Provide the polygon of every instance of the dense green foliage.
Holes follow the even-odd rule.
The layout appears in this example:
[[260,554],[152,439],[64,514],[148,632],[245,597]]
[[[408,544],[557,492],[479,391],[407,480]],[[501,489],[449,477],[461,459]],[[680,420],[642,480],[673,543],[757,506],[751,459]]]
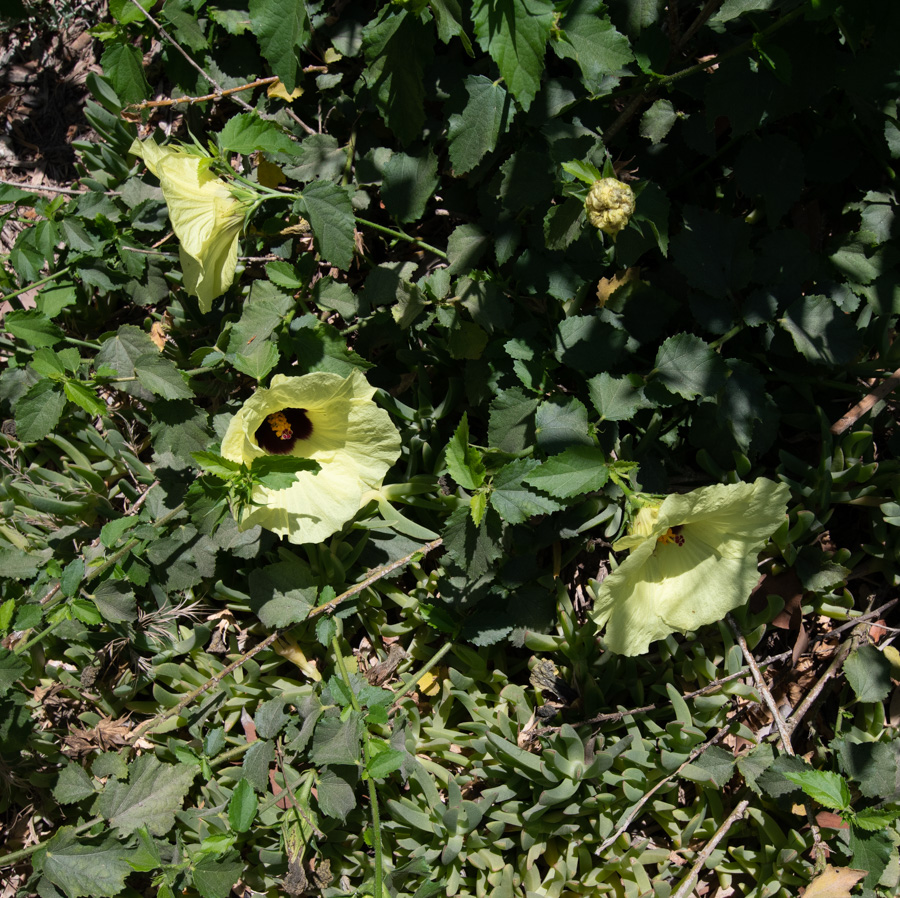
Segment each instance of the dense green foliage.
[[[900,534],[900,434],[886,389],[865,410],[850,410],[899,367],[900,262],[894,174],[900,152],[900,6],[892,0],[682,0],[405,0],[380,5],[269,0],[167,0],[144,10],[132,0],[109,0],[110,17],[91,29],[103,52],[85,112],[96,138],[79,142],[77,191],[59,194],[0,186],[4,222],[25,224],[0,270],[4,296],[0,505],[0,803],[9,838],[1,863],[18,876],[20,896],[203,896],[251,895],[685,896],[697,877],[743,896],[794,895],[829,863],[862,871],[855,895],[894,895],[899,878],[900,747],[895,632]],[[790,486],[789,514],[760,556],[761,588],[728,620],[659,640],[637,658],[609,652],[590,613],[590,582],[613,567],[634,491],[662,495],[761,477]],[[280,491],[301,474],[291,461],[242,465],[219,454],[231,418],[274,375],[363,372],[402,436],[402,455],[353,521],[321,543],[298,545],[234,521],[260,483]],[[213,174],[252,194],[235,280],[206,312],[184,286],[187,267],[160,183],[134,153],[136,137],[196,148]],[[600,175],[631,184],[635,213],[614,239],[588,223],[583,202]]]

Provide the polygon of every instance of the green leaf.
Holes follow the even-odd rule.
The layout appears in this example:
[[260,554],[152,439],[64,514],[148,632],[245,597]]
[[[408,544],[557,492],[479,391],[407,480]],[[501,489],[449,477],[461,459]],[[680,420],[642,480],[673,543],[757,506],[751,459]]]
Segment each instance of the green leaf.
[[320,719],[316,726],[309,755],[311,763],[315,765],[356,765],[361,759],[361,741],[363,723],[360,714],[351,711],[346,720],[329,716]]
[[63,339],[64,335],[63,331],[45,315],[34,309],[28,310],[13,310],[6,313],[2,319],[4,328],[16,337],[33,347],[51,347]]
[[900,757],[891,744],[882,742],[870,742],[856,743],[845,738],[832,741],[829,746],[838,755],[842,771],[850,778],[859,784],[859,792],[866,797],[896,800],[900,791]]
[[558,510],[563,506],[553,498],[543,496],[528,488],[525,484],[527,477],[539,464],[535,459],[519,459],[504,466],[491,481],[490,504],[507,523],[514,524],[524,523],[534,515],[545,514]]
[[562,250],[567,248],[581,233],[584,221],[584,203],[576,197],[569,197],[560,205],[551,206],[544,219],[544,237],[547,248],[551,250]]
[[900,158],[900,127],[896,120],[888,118],[885,122],[884,127],[884,135],[890,154],[892,158]]
[[75,558],[66,565],[60,578],[60,586],[62,594],[67,597],[75,596],[77,593],[84,575],[84,562],[79,558]]
[[810,362],[831,365],[846,365],[854,360],[860,349],[861,341],[852,318],[838,309],[830,298],[820,295],[809,295],[800,298],[789,306],[784,317],[779,322],[790,335],[798,351]]
[[482,75],[469,75],[465,84],[469,97],[468,103],[462,113],[450,115],[448,122],[448,137],[450,159],[456,174],[468,173],[487,153],[494,151],[499,136],[508,131],[516,110],[504,86]]
[[175,32],[175,40],[183,46],[197,53],[207,49],[209,45],[204,28],[200,25],[194,12],[195,7],[187,0],[167,0],[162,11],[166,18],[173,27]]
[[800,197],[804,187],[804,175],[803,154],[799,146],[793,141],[779,134],[765,136],[758,140],[746,140],[735,162],[734,172],[738,187],[749,196],[761,196],[765,204],[769,226],[774,227]]
[[849,839],[849,847],[852,853],[852,863],[854,868],[866,870],[868,874],[863,884],[866,888],[873,889],[890,861],[892,854],[896,855],[894,845],[888,833],[866,833],[855,827],[851,827]]
[[[703,773],[707,782],[711,781],[717,788],[722,789],[732,779],[736,759],[733,753],[717,746],[711,746],[687,767]],[[694,781],[702,781],[698,779]]]
[[158,351],[154,350],[137,358],[134,363],[135,373],[140,383],[155,394],[165,399],[188,399],[193,398],[193,392],[187,385],[182,374],[172,361],[160,355]]
[[311,225],[317,249],[326,261],[342,270],[348,270],[353,260],[355,245],[355,220],[351,203],[347,190],[330,181],[316,181],[309,184],[304,188],[302,197],[306,215]]
[[382,188],[382,198],[388,213],[401,222],[411,222],[417,220],[423,216],[428,201],[439,183],[437,158],[430,150],[423,156],[416,157],[397,152],[393,154],[385,167]]
[[138,617],[134,592],[126,581],[118,580],[108,580],[101,583],[91,596],[94,602],[104,619],[112,623],[118,623],[134,621]]
[[658,378],[669,390],[687,399],[699,396],[710,396],[715,394],[724,383],[725,375],[725,366],[720,356],[700,338],[694,335],[685,333],[671,337],[664,342],[657,353],[654,367]]
[[774,760],[774,752],[772,746],[767,743],[761,743],[746,755],[737,758],[737,765],[740,772],[744,777],[749,787],[758,795],[763,795],[758,780],[772,764]]
[[59,224],[60,238],[70,249],[84,253],[94,252],[100,250],[100,240],[92,236],[77,220],[63,219]]
[[844,673],[858,700],[862,702],[882,702],[891,691],[891,666],[887,658],[873,646],[867,645],[854,650],[844,663]]
[[478,224],[464,224],[455,228],[449,237],[447,250],[450,261],[449,274],[465,274],[475,268],[479,260],[490,245],[490,241],[486,232]]
[[588,380],[589,396],[601,419],[610,421],[631,420],[639,410],[650,405],[643,395],[643,380],[637,375],[628,375],[619,379],[607,373],[602,373]]
[[234,367],[242,373],[254,378],[258,382],[262,382],[277,364],[280,358],[280,354],[276,346],[271,341],[266,340],[253,343],[248,351],[236,353],[233,363]]
[[589,446],[573,446],[543,463],[524,478],[526,482],[558,498],[569,498],[599,489],[607,482],[609,470],[606,455],[601,449]]
[[69,763],[60,770],[57,783],[53,790],[53,796],[61,804],[75,803],[95,794],[96,790],[92,779],[80,764],[74,763]]
[[[158,349],[146,333],[133,325],[123,325],[118,330],[115,336],[104,341],[95,359],[95,365],[98,370],[105,367],[113,370],[119,377],[130,377],[135,375],[135,362],[140,358],[153,353],[158,354]],[[135,387],[142,397],[152,395],[139,386],[128,383],[116,385],[127,392],[132,392],[131,388]]]
[[242,766],[242,774],[257,792],[265,792],[269,787],[268,771],[275,757],[275,744],[269,740],[258,740],[252,744],[245,754]]
[[117,779],[123,780],[127,778],[128,772],[127,761],[123,754],[113,751],[109,751],[100,754],[95,757],[91,766],[91,770],[94,776],[103,778],[111,776]]
[[116,43],[107,48],[100,59],[105,77],[109,80],[118,98],[123,104],[138,103],[150,96],[150,88],[144,74],[142,54],[137,47],[126,43]]
[[54,378],[62,378],[65,374],[65,366],[62,359],[58,353],[51,349],[47,348],[41,348],[36,351],[32,357],[30,364],[31,369],[42,376]]
[[[255,114],[243,113],[232,116],[219,133],[217,139],[220,149],[248,155],[256,151],[277,152],[295,154],[300,147],[292,138],[271,121],[264,120]],[[292,5],[303,7],[302,3]]]
[[244,868],[244,863],[235,851],[231,851],[222,857],[217,855],[204,857],[194,865],[192,872],[193,885],[203,898],[228,898],[232,893],[232,887],[240,878]]
[[319,179],[327,181],[340,182],[347,163],[347,148],[341,146],[336,138],[328,134],[311,134],[302,140],[298,146],[294,148],[292,161],[282,164],[282,169],[285,175],[298,181],[309,182]]
[[16,432],[17,438],[24,442],[37,442],[45,438],[57,426],[66,403],[65,397],[54,382],[42,379],[32,386],[18,402],[15,410]]
[[265,456],[253,460],[250,469],[254,479],[270,489],[280,490],[290,487],[296,480],[296,474],[302,471],[318,471],[321,467],[320,463],[310,459],[287,456]]
[[473,48],[463,26],[464,17],[458,0],[430,0],[429,6],[435,18],[440,40],[448,45],[453,37],[459,37],[465,51],[470,57],[474,56]]
[[234,324],[230,331],[227,352],[232,353],[246,353],[256,342],[265,342],[283,324],[294,308],[294,300],[272,284],[262,281],[256,281],[252,287],[249,301],[243,305],[240,320]]
[[145,14],[143,10],[129,0],[109,0],[109,12],[121,24],[125,25],[144,20]]
[[818,803],[834,810],[841,811],[849,809],[851,800],[851,795],[845,779],[838,774],[828,771],[808,770],[800,772],[787,772],[783,775],[790,781],[801,787],[803,791]]
[[710,210],[687,206],[684,211],[684,229],[672,239],[672,255],[675,265],[684,275],[690,285],[716,298],[724,300],[731,294],[744,288],[749,282],[753,264],[753,256],[749,244],[749,228],[742,220],[729,218]]
[[[289,720],[289,716],[284,709],[285,702],[283,698],[277,697],[260,705],[254,716],[254,722],[259,736],[264,739],[274,739]],[[323,614],[321,619],[326,618]]]
[[319,810],[327,816],[343,821],[357,805],[354,789],[348,781],[335,771],[326,767],[317,775],[317,801]]
[[520,388],[515,387],[498,394],[491,404],[491,408],[488,431],[490,447],[511,453],[521,452],[534,443],[534,417],[539,401],[526,395]]
[[252,31],[257,40],[262,55],[282,82],[287,92],[291,93],[297,85],[297,76],[299,64],[299,53],[310,40],[310,25],[305,3],[298,0],[250,0],[249,9]]
[[478,43],[494,59],[509,90],[524,110],[528,110],[538,91],[544,67],[545,50],[555,18],[554,7],[548,0],[476,0],[471,11]]
[[393,5],[385,6],[377,20],[365,29],[363,44],[366,59],[369,64],[364,74],[366,83],[373,86],[377,106],[387,124],[405,147],[421,134],[425,118],[425,92],[423,82],[423,74],[433,55],[433,29],[424,25],[418,17]]
[[226,480],[228,480],[237,472],[242,468],[241,464],[228,459],[211,452],[200,451],[196,452],[192,452],[191,456],[201,468],[205,472]]
[[0,696],[5,695],[13,684],[26,672],[30,669],[30,663],[24,658],[16,655],[6,648],[0,647]]
[[3,577],[16,580],[33,578],[53,555],[53,550],[48,548],[37,552],[28,552],[18,549],[0,546],[0,569],[3,573]]
[[573,445],[593,445],[589,433],[587,410],[581,402],[573,397],[554,396],[539,405],[535,418],[537,444],[541,451],[550,454],[558,453]]
[[576,0],[569,7],[560,24],[564,39],[553,41],[552,46],[557,55],[575,60],[581,70],[585,86],[593,93],[607,93],[615,86],[622,71],[634,58],[628,39],[617,31],[605,15],[606,5],[598,0]]
[[258,799],[251,785],[245,778],[241,778],[233,792],[228,807],[228,817],[231,828],[236,832],[248,832],[256,816],[258,807]]
[[284,260],[266,263],[266,273],[270,281],[278,287],[288,291],[294,291],[302,289],[308,283],[308,279],[301,274],[300,267]]
[[78,295],[74,284],[58,283],[54,285],[49,285],[38,294],[36,301],[36,306],[39,311],[49,318],[53,318],[66,308],[77,303]]
[[370,760],[367,770],[368,774],[374,779],[382,779],[401,767],[405,758],[405,753],[394,749],[389,748],[375,755]]
[[38,853],[42,856],[44,876],[64,890],[68,898],[114,898],[122,893],[126,877],[133,871],[127,861],[128,853],[119,842],[110,840],[98,844],[78,843],[75,828],[66,826],[60,828]]
[[77,381],[69,380],[64,383],[64,392],[68,399],[75,403],[90,415],[99,416],[108,412],[108,407],[99,397],[93,388]]
[[145,825],[151,834],[159,836],[165,835],[173,827],[176,812],[181,809],[183,801],[199,769],[195,766],[183,764],[163,764],[152,754],[146,754],[137,758],[129,767],[130,772],[128,784],[113,780],[108,782],[96,805],[96,810],[125,837]]
[[900,809],[882,809],[868,808],[855,813],[851,818],[851,824],[860,828],[868,832],[873,832],[885,829],[891,825],[900,815]]
[[640,132],[641,136],[647,138],[654,145],[659,144],[668,134],[678,117],[673,105],[670,100],[660,99],[654,102],[644,114],[641,119]]
[[42,609],[40,605],[36,605],[31,603],[23,604],[19,609],[13,625],[14,629],[23,630],[34,629],[40,625],[42,618]]
[[600,169],[591,163],[581,160],[572,160],[567,162],[562,163],[563,170],[589,185],[593,185],[594,182],[603,178],[604,176]]
[[469,433],[467,413],[463,413],[462,419],[448,445],[446,452],[447,467],[454,480],[465,489],[474,490],[478,488],[484,483],[485,471],[480,452],[469,444]]
[[500,542],[502,534],[502,522],[495,510],[489,509],[478,526],[473,522],[469,508],[463,505],[455,509],[449,516],[442,532],[444,547],[452,560],[465,570],[468,578],[476,578],[487,572],[502,553]]
[[457,312],[449,329],[448,347],[452,358],[457,359],[477,359],[481,357],[488,343],[488,334],[478,325],[465,319]]
[[296,561],[285,561],[252,571],[249,580],[250,605],[266,627],[283,627],[304,620],[315,603],[317,591],[315,583],[307,568]]

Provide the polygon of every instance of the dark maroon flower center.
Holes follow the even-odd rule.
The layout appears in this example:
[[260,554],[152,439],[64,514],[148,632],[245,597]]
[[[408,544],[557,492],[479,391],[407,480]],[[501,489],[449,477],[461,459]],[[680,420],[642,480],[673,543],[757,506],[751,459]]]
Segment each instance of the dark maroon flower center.
[[309,438],[313,430],[313,426],[308,417],[305,409],[291,408],[286,408],[279,411],[269,414],[264,421],[257,429],[254,435],[257,443],[261,449],[271,454],[287,454],[291,452],[297,441]]

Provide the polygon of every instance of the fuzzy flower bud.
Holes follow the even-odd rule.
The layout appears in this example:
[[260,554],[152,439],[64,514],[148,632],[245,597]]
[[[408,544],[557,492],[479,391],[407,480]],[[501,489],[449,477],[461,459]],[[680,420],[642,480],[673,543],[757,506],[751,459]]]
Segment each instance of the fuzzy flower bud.
[[615,237],[628,223],[635,209],[635,196],[630,186],[614,178],[605,178],[594,182],[585,203],[585,208],[591,224],[608,235]]

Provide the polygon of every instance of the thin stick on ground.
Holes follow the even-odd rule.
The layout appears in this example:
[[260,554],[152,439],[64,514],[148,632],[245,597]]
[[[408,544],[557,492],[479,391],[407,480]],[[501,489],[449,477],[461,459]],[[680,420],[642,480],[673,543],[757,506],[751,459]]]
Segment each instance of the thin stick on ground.
[[738,641],[745,659],[751,671],[756,686],[764,702],[768,707],[780,735],[783,748],[788,755],[793,756],[795,753],[791,745],[790,733],[770,691],[763,680],[758,666],[748,646],[744,637],[731,614],[727,614],[727,620],[731,629]]
[[[135,728],[128,737],[131,743],[155,729],[167,720],[178,715],[199,696],[216,686],[224,679],[249,660],[270,646],[292,626],[277,629],[259,643],[242,655],[200,686],[187,694],[176,705],[160,714],[144,721]],[[342,602],[361,592],[369,586],[406,564],[418,556],[425,555],[442,544],[440,538],[418,548],[404,557],[374,570],[362,581],[356,584],[335,598],[311,610],[307,619],[332,611]]]
[[[770,712],[777,727],[783,748],[786,754],[793,757],[795,753],[791,743],[791,730],[787,726],[784,718],[780,712],[770,691],[763,680],[755,660],[751,653],[744,637],[730,612],[727,616],[728,622],[740,645],[746,661],[750,667],[755,684]],[[813,855],[816,859],[818,867],[824,859],[821,834],[813,810],[811,800],[804,798],[804,807],[813,838]]]
[[883,399],[900,384],[900,367],[886,379],[877,386],[830,427],[830,432],[834,435],[839,435],[843,433],[874,406],[877,402]]
[[593,853],[598,856],[615,842],[629,827],[640,811],[657,791],[680,774],[682,770],[709,748],[721,740],[729,731],[736,718],[732,718],[726,725],[720,729],[711,737],[692,751],[687,760],[682,763],[676,770],[656,783],[627,813],[613,834],[606,839]]
[[749,805],[749,800],[745,799],[739,803],[696,858],[687,876],[682,882],[677,891],[673,893],[672,898],[688,898],[692,891],[701,870],[706,861],[734,824],[744,816]]

